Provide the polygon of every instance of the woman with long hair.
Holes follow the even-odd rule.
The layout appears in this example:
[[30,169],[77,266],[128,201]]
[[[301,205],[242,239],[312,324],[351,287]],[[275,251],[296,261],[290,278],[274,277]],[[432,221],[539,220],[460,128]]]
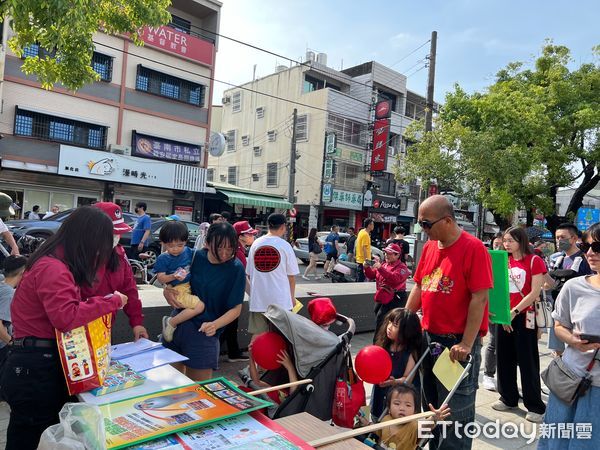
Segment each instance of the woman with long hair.
[[541,398],[540,365],[538,347],[537,329],[535,318],[534,302],[539,298],[546,271],[545,262],[538,256],[533,254],[528,239],[526,231],[520,227],[511,227],[503,234],[503,244],[509,255],[508,265],[510,298],[511,324],[499,326],[497,332],[497,382],[500,399],[492,405],[493,409],[500,411],[509,411],[517,409],[519,397],[517,382],[517,366],[520,371],[524,405],[527,409],[526,420],[537,423],[541,422],[546,408]]
[[59,422],[58,413],[69,398],[66,383],[61,366],[55,335],[56,331],[67,332],[84,325],[106,314],[115,312],[126,304],[128,297],[118,292],[102,297],[82,298],[80,286],[91,286],[95,281],[96,271],[108,262],[112,252],[113,223],[100,209],[85,206],[77,209],[65,220],[55,235],[51,237],[29,258],[24,275],[15,293],[11,307],[11,316],[13,328],[13,340],[8,358],[1,378],[2,393],[11,408],[10,419],[7,432],[6,450],[32,450],[37,448],[41,434],[49,426]]
[[[551,391],[544,420],[545,424],[552,424],[548,429],[555,424],[586,424],[591,433],[600,429],[600,359],[598,338],[600,334],[600,223],[596,223],[587,230],[580,247],[595,274],[573,278],[566,282],[557,297],[552,315],[555,321],[554,326],[556,336],[567,345],[562,357],[562,361],[566,367],[579,377],[583,377],[590,364],[591,385],[585,395],[580,396],[571,404],[567,404]],[[560,450],[565,449],[597,449],[599,439],[564,439],[557,433],[540,438],[538,449]]]
[[[238,236],[232,225],[227,222],[217,222],[210,225],[206,237],[205,248],[195,252],[190,269],[192,293],[202,299],[205,305],[204,312],[178,325],[174,333],[172,342],[163,344],[190,359],[174,366],[196,382],[212,378],[213,370],[218,369],[218,360],[220,348],[219,337],[225,326],[238,318],[241,312],[246,282],[246,277],[243,265],[235,256],[238,245]],[[168,286],[163,293],[171,306],[177,308],[171,315],[176,315],[182,307],[177,301],[177,291]]]
[[302,278],[306,280],[309,280],[308,276],[311,271],[314,275],[314,279],[317,280],[321,278],[317,276],[317,267],[318,255],[320,252],[316,254],[317,246],[320,251],[320,245],[317,239],[317,228],[311,228],[308,235],[309,264],[306,268]]

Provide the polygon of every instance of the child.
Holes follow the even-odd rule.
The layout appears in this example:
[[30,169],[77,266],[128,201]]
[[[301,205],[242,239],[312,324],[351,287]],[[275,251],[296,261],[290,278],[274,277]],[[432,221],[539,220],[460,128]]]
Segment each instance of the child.
[[329,330],[330,325],[335,322],[337,315],[337,311],[331,299],[327,297],[319,297],[321,298],[316,298],[309,301],[307,307],[312,321],[326,330]]
[[178,292],[177,301],[183,305],[184,309],[173,317],[164,316],[162,320],[162,336],[165,342],[171,342],[176,328],[180,324],[203,312],[205,307],[204,303],[196,296],[191,294],[190,275],[189,271],[192,261],[193,251],[187,246],[188,230],[184,223],[176,221],[169,221],[164,224],[160,230],[159,237],[166,251],[158,257],[154,267],[159,282],[163,284],[171,284]]
[[14,293],[24,273],[27,260],[24,256],[8,256],[4,262],[4,280],[0,282],[0,368],[3,364],[8,354],[8,345],[12,339],[12,331],[10,309],[11,304]]
[[392,360],[392,372],[389,379],[378,385],[373,386],[371,412],[374,419],[379,419],[384,409],[384,403],[387,392],[390,387],[407,382],[415,383],[418,388],[420,384],[419,376],[415,376],[413,381],[405,379],[414,367],[418,359],[421,348],[422,332],[419,318],[415,313],[403,308],[395,308],[386,315],[376,337],[375,344],[382,347],[389,352]]
[[[387,400],[388,413],[380,422],[384,422],[415,414],[418,403],[418,397],[415,388],[409,384],[395,386],[389,390]],[[418,421],[413,421],[408,423],[399,425],[394,425],[381,429],[376,432],[380,440],[380,444],[386,447],[391,447],[400,450],[416,449],[418,441]],[[430,410],[435,413],[434,423],[440,420],[447,418],[450,414],[450,410],[448,406],[444,404],[440,409],[436,409],[429,403]]]

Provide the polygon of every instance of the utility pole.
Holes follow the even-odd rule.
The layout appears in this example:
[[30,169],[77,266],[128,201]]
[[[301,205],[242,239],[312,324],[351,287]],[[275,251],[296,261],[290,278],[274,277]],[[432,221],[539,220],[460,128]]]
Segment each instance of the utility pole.
[[436,52],[437,42],[437,31],[432,31],[430,48],[429,61],[428,81],[425,118],[425,132],[432,131],[432,119],[434,103],[434,93],[435,71]]
[[294,108],[293,113],[293,123],[291,143],[290,154],[289,179],[289,186],[288,199],[290,203],[295,204],[295,184],[296,162],[297,157],[296,152],[296,142],[297,120],[297,110],[298,109]]

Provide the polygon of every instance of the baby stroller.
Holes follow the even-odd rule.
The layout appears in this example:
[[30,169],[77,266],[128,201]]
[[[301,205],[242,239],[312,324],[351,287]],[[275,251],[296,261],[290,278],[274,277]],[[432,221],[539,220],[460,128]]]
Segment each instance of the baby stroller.
[[[332,404],[337,376],[349,350],[349,344],[355,332],[355,324],[353,320],[338,313],[337,320],[348,326],[347,330],[339,336],[322,328],[307,318],[286,310],[274,305],[270,305],[265,315],[272,327],[281,333],[291,345],[293,352],[293,358],[299,379],[312,379],[310,383],[298,386],[274,411],[273,418],[283,417],[302,412],[307,412],[322,420],[330,420],[332,416]],[[273,386],[288,382],[285,370],[266,371],[260,379]]]

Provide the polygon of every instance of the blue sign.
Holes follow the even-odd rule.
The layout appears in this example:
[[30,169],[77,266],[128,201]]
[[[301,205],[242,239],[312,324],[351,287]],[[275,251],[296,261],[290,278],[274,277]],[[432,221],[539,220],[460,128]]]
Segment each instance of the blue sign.
[[576,221],[576,224],[580,231],[584,231],[591,227],[594,223],[600,222],[600,209],[590,208],[579,208]]

